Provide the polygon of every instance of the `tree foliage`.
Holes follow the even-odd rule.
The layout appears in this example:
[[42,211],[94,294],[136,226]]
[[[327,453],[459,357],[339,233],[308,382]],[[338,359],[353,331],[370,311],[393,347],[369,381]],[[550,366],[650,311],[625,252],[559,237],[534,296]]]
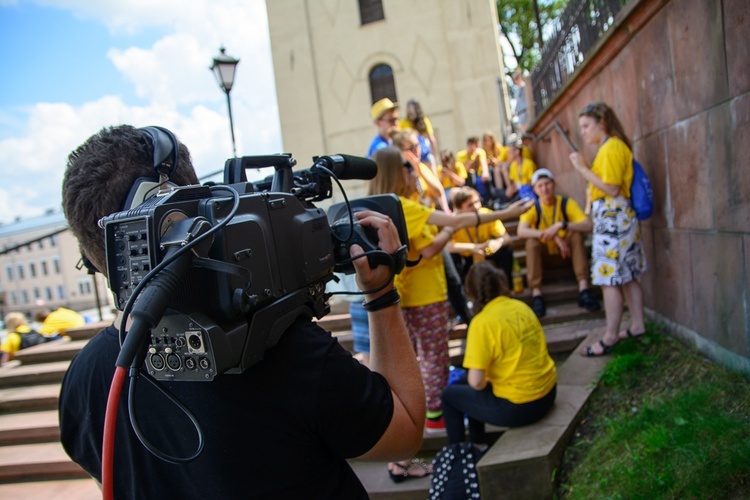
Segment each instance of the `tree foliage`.
[[553,27],[552,23],[559,17],[566,4],[567,0],[496,0],[501,34],[507,39],[511,47],[512,55],[515,59],[517,67],[529,71],[540,61],[541,55],[539,36],[539,28],[534,6],[535,1],[538,7],[539,17],[544,35],[548,35]]

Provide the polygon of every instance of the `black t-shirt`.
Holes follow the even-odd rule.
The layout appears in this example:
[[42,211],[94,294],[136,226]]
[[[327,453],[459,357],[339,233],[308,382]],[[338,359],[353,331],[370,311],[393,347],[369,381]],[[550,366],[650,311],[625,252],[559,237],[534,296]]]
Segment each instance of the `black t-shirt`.
[[[311,322],[295,322],[259,364],[238,375],[219,375],[211,382],[175,382],[163,384],[196,415],[205,435],[205,447],[199,458],[188,464],[174,465],[158,459],[143,447],[133,432],[127,413],[128,380],[124,385],[118,413],[115,446],[114,481],[116,499],[211,498],[367,498],[367,494],[345,459],[359,456],[373,447],[388,427],[394,410],[392,396],[386,379],[362,366],[327,332]],[[90,341],[72,363],[63,381],[59,404],[61,440],[66,452],[91,475],[101,481],[102,434],[106,404],[119,347],[116,328],[109,326]],[[175,456],[187,456],[196,449],[197,435],[187,418],[146,380],[139,379],[136,386],[136,415],[144,435],[159,449]]]

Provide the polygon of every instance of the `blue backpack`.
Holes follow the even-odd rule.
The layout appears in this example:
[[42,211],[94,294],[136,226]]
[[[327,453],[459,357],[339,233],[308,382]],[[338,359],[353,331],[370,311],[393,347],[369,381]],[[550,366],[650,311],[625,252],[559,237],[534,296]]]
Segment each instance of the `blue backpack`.
[[641,166],[634,158],[633,160],[633,177],[630,190],[631,194],[630,202],[632,207],[636,214],[637,219],[642,220],[648,219],[652,215],[654,206],[653,193],[649,179]]

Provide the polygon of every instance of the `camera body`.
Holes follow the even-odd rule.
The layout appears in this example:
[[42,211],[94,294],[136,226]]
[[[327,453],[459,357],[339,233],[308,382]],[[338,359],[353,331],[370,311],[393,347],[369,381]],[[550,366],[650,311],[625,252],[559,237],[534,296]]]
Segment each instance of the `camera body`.
[[[192,235],[181,228],[200,225],[213,227],[226,220],[235,207],[235,213],[221,229],[192,248],[192,264],[169,299],[167,311],[146,339],[145,368],[156,380],[207,381],[222,373],[241,373],[261,360],[266,350],[274,346],[287,328],[299,318],[321,318],[330,312],[326,283],[334,278],[334,272],[355,272],[350,264],[339,264],[349,257],[348,248],[355,242],[367,250],[377,249],[377,237],[358,224],[350,235],[349,212],[340,204],[327,213],[312,203],[331,197],[331,171],[347,178],[372,178],[376,170],[363,159],[339,156],[317,158],[314,167],[293,173],[294,160],[289,154],[229,159],[225,166],[224,184],[238,192],[238,202],[216,186],[189,186],[176,188],[164,196],[150,198],[135,208],[105,217],[99,222],[105,231],[109,285],[119,309],[123,309],[140,282],[153,279],[153,269],[164,259],[168,248],[188,242]],[[387,195],[352,201],[352,207],[376,210],[391,217],[398,229],[403,242],[407,241],[401,205],[395,196]],[[255,184],[246,180],[245,168],[275,167],[275,174]]]

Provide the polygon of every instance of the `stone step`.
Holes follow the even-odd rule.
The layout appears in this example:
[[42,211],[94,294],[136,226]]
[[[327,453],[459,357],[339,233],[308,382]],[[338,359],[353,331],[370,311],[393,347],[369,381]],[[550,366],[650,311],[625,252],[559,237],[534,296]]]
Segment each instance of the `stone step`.
[[11,369],[5,370],[0,373],[0,389],[24,386],[57,383],[61,382],[67,369],[71,361],[56,361],[46,363],[26,365],[21,365]]
[[351,328],[350,323],[350,316],[348,312],[348,305],[347,308],[347,312],[344,312],[336,314],[329,314],[316,321],[323,329],[331,331],[342,330],[347,330]]
[[91,338],[97,334],[101,330],[113,323],[110,321],[90,323],[81,327],[70,329],[66,331],[66,335],[73,340],[86,340]]
[[[364,461],[350,460],[349,463],[366,489],[371,499],[402,499],[406,500],[416,499],[423,500],[427,495],[431,481],[431,476],[424,478],[413,478],[396,484],[388,475],[387,461]],[[443,431],[439,433],[433,434],[425,432],[422,449],[416,458],[428,465],[432,464],[438,451],[444,446],[448,444],[446,433]],[[486,430],[491,443],[496,440],[508,429],[487,425]]]
[[48,410],[56,410],[58,404],[60,388],[60,383],[31,386],[25,386],[2,389],[0,389],[0,412],[24,412]]
[[16,352],[15,359],[19,361],[24,365],[28,365],[70,360],[86,345],[89,339],[81,340],[74,340],[65,339],[38,345]]
[[50,500],[98,500],[102,498],[102,494],[96,482],[92,478],[82,479],[53,480],[18,482],[16,483],[0,484],[0,498],[7,499],[31,499],[35,500],[39,499]]
[[57,410],[46,410],[46,411],[15,413],[0,415],[0,446],[27,444],[31,443],[55,441],[59,440],[59,427],[58,414]]
[[90,477],[78,465],[71,461],[63,449],[61,443],[55,442],[5,446],[0,447],[0,482],[24,481],[46,479],[79,478]]

